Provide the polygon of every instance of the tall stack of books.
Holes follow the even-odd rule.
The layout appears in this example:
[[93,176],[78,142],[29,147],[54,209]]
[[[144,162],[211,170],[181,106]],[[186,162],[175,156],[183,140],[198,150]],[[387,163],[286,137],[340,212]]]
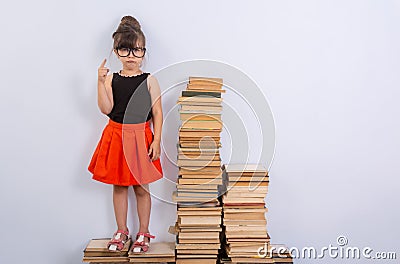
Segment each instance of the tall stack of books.
[[267,169],[262,164],[227,164],[222,167],[224,180],[222,200],[223,206],[223,226],[224,230],[223,241],[223,248],[230,261],[225,263],[274,263],[273,255],[267,254],[270,247],[270,238],[267,231],[265,214],[267,211],[265,204],[265,198],[268,190],[269,178]]
[[216,263],[220,247],[221,215],[222,210],[218,197],[218,186],[222,185],[222,176],[221,161],[219,153],[220,143],[220,134],[222,130],[222,122],[221,118],[222,104],[221,93],[225,92],[222,88],[222,78],[190,77],[187,89],[183,91],[177,102],[180,106],[179,112],[182,124],[179,130],[178,157],[179,176],[177,182],[177,191],[173,194],[174,200],[177,204],[177,242],[176,246],[177,254],[177,264],[186,263]]

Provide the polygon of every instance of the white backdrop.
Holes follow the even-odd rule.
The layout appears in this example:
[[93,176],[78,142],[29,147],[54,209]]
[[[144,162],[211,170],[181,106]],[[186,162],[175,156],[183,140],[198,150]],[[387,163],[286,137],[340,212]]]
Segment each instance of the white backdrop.
[[[97,109],[96,92],[97,68],[103,58],[108,57],[111,46],[111,35],[123,15],[131,14],[140,21],[147,38],[149,53],[144,70],[152,72],[183,60],[208,59],[224,62],[240,69],[256,81],[268,98],[276,122],[276,153],[270,173],[271,181],[268,197],[268,228],[273,243],[284,243],[290,247],[312,246],[319,248],[335,244],[337,235],[346,235],[351,246],[370,247],[377,251],[396,251],[400,254],[398,243],[400,215],[398,209],[400,178],[399,152],[400,146],[399,101],[400,69],[399,1],[332,1],[210,1],[42,1],[13,1],[2,7],[0,13],[2,40],[0,44],[2,81],[0,110],[2,114],[0,174],[1,178],[0,263],[80,263],[83,249],[90,238],[110,236],[115,229],[110,186],[92,180],[87,165],[107,119]],[[175,220],[175,206],[153,199],[151,230],[159,241],[171,241],[175,238],[165,231]],[[150,187],[168,196],[173,188],[157,183]],[[133,233],[138,222],[131,211],[129,225]],[[320,263],[346,262],[327,258]],[[113,70],[119,67],[115,60],[110,63]],[[395,261],[376,261],[376,263],[395,263]],[[295,263],[312,263],[306,259]],[[135,203],[131,191],[130,202]]]

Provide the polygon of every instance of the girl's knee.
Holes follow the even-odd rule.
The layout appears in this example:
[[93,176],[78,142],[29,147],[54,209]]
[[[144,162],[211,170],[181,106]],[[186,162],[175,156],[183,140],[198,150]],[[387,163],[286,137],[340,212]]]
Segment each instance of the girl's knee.
[[150,196],[149,191],[147,187],[148,186],[142,186],[138,185],[140,186],[135,186],[133,187],[136,195],[141,196]]
[[114,185],[113,190],[115,191],[113,192],[120,193],[124,193],[128,191],[128,186],[124,186]]

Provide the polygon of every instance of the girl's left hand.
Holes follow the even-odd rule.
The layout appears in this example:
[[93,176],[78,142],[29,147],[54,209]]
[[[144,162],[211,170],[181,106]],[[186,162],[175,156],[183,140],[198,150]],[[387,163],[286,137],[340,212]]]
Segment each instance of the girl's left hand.
[[151,157],[151,161],[153,161],[157,160],[160,156],[160,143],[156,141],[153,141],[150,146],[149,149],[148,155]]

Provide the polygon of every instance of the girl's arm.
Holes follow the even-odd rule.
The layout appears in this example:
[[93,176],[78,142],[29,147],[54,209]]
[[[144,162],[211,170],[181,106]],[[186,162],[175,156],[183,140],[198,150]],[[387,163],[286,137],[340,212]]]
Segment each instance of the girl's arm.
[[154,139],[153,141],[160,143],[161,139],[162,130],[163,116],[161,98],[161,93],[158,81],[157,80],[154,76],[150,75],[149,74],[148,79],[149,91],[151,96],[152,104],[152,113],[153,119]]
[[109,69],[104,66],[106,61],[106,59],[104,59],[98,70],[98,105],[101,112],[106,115],[110,113],[113,107],[113,99],[112,88],[111,84],[113,75],[107,75]]

